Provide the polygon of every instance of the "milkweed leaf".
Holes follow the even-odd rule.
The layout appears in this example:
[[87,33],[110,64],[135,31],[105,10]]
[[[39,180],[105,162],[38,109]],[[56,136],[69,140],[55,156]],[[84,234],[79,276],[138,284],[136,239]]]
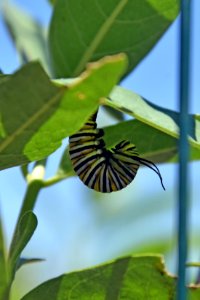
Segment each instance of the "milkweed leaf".
[[122,52],[128,56],[129,66],[124,75],[128,74],[144,57],[152,48],[167,29],[176,17],[178,13],[178,0],[154,0],[146,1],[136,0],[132,1],[126,0],[114,1],[100,0],[102,1],[84,0],[75,1],[73,0],[57,0],[55,5],[50,27],[49,41],[51,57],[56,77],[77,77],[84,69],[87,63],[101,58],[106,55],[110,55]]
[[47,75],[38,63],[32,63],[28,64],[11,76],[4,82],[0,83],[0,132],[1,136],[0,143],[0,169],[27,163],[30,161],[41,160],[57,149],[61,144],[63,139],[67,136],[75,132],[85,123],[87,119],[98,107],[100,103],[100,99],[107,96],[113,87],[119,80],[125,70],[127,65],[127,61],[125,56],[123,54],[105,58],[98,62],[89,65],[87,69],[75,84],[70,85],[59,85],[51,82]]
[[[22,298],[22,300],[33,300],[37,298],[43,300],[52,299],[50,300],[80,299],[84,300],[89,299],[138,299],[143,300],[147,299],[152,300],[158,299],[163,300],[175,299],[176,289],[176,279],[166,272],[162,257],[158,256],[128,256],[109,263],[89,269],[60,276],[44,283],[34,289]],[[189,288],[189,300],[197,300],[200,295],[200,289],[196,288],[196,289]]]

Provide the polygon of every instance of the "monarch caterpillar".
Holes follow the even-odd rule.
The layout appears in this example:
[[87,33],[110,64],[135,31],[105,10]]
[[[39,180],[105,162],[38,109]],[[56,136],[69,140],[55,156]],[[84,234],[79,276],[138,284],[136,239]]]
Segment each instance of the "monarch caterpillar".
[[128,141],[123,140],[110,150],[106,149],[103,139],[104,133],[103,129],[98,129],[96,122],[97,112],[92,115],[82,128],[76,133],[69,137],[69,153],[75,171],[84,184],[90,188],[103,193],[109,193],[115,191],[121,190],[133,181],[138,169],[141,164],[146,166],[153,170],[159,176],[163,189],[165,189],[163,184],[162,177],[158,168],[153,162],[140,157],[135,146]]

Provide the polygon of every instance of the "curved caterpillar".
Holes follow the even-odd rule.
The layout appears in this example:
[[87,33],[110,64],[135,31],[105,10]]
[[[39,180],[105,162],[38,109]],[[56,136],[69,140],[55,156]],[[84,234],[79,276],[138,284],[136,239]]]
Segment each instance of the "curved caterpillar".
[[154,163],[139,156],[135,146],[128,141],[122,141],[110,150],[106,149],[103,139],[104,133],[103,129],[97,129],[96,119],[97,115],[97,112],[92,115],[84,126],[76,133],[69,137],[69,153],[75,171],[84,184],[90,188],[103,193],[108,193],[122,189],[132,182],[135,177],[140,164],[147,166],[155,172],[159,176],[162,187],[165,189],[163,184],[162,177],[158,168]]

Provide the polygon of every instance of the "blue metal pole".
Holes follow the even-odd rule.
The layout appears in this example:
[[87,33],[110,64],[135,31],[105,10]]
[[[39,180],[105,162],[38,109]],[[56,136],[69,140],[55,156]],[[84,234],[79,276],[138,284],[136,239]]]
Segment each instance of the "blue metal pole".
[[179,106],[180,104],[180,129],[179,152],[179,197],[178,222],[178,274],[177,297],[178,300],[187,300],[186,279],[186,271],[185,267],[187,256],[187,223],[188,201],[188,166],[189,148],[187,136],[189,131],[189,127],[190,127],[188,115],[189,99],[189,77],[190,69],[189,71],[190,63],[190,30],[191,0],[181,0],[181,4],[180,43],[180,86],[179,84],[180,92],[179,94],[180,98]]

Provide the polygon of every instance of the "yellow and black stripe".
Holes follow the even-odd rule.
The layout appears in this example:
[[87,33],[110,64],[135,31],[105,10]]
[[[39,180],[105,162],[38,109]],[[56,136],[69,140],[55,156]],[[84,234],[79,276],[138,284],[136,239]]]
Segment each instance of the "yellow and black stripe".
[[122,189],[132,182],[141,163],[142,164],[150,168],[157,173],[160,179],[163,189],[165,189],[163,184],[161,175],[158,168],[154,163],[139,156],[135,146],[128,141],[122,141],[110,150],[106,149],[103,139],[104,131],[101,129],[97,129],[96,119],[97,115],[97,112],[91,116],[85,125],[75,134],[69,137],[69,151],[73,166],[75,171],[84,184],[90,188],[103,193],[108,193]]

